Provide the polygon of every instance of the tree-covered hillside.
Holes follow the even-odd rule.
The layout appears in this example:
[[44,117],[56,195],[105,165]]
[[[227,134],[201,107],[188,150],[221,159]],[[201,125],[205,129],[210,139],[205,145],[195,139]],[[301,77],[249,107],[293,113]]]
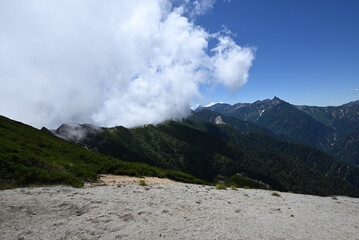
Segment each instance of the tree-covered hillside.
[[337,141],[334,145],[331,151],[331,155],[332,155],[338,158],[342,158],[346,160],[346,162],[347,162],[355,166],[359,167],[359,130],[358,133],[354,133]]
[[[304,144],[322,150],[331,155],[357,167],[359,160],[358,152],[356,147],[357,143],[354,136],[359,135],[359,105],[358,101],[348,103],[338,107],[330,106],[326,107],[308,106],[298,106],[290,104],[276,97],[271,100],[269,99],[252,103],[238,103],[233,105],[225,104],[216,104],[209,107],[201,107],[195,110],[203,116],[209,116],[208,113],[201,113],[206,110],[210,110],[222,114],[222,116],[229,116],[234,117],[240,120],[250,121],[254,123],[270,130],[275,134],[277,139]],[[238,129],[236,124],[231,120],[226,123]]]
[[333,128],[337,139],[340,139],[348,136],[354,133],[359,133],[359,105],[357,102],[353,102],[341,106],[335,107],[326,107],[304,106],[297,106],[298,109],[304,112],[326,125]]
[[271,136],[276,136],[273,132],[266,128],[249,121],[244,121],[239,119],[235,117],[227,116],[219,113],[215,111],[205,109],[198,112],[192,112],[190,116],[187,118],[190,120],[196,121],[198,126],[199,122],[208,122],[218,124],[218,119],[219,119],[223,120],[219,124],[222,124],[229,125],[234,128],[238,131],[243,134],[254,133],[265,133]]
[[120,127],[103,129],[97,136],[84,137],[81,144],[105,154],[129,161],[142,161],[160,167],[183,171],[196,177],[208,181],[212,181],[219,175],[230,177],[238,173],[247,177],[258,180],[270,185],[274,189],[282,191],[291,191],[302,193],[321,195],[341,194],[355,196],[359,196],[359,189],[344,180],[329,176],[325,176],[297,159],[272,152],[257,150],[253,151],[243,149],[212,133],[201,130],[184,122],[177,122],[169,121],[157,126],[149,125],[141,128],[131,129]]
[[244,121],[249,121],[266,128],[270,130],[275,134],[279,136],[286,136],[293,141],[299,143],[303,143],[322,150],[326,150],[330,147],[334,140],[334,130],[318,121],[309,115],[302,111],[298,110],[296,106],[290,104],[276,97],[270,100],[257,101],[251,104],[244,104],[240,103],[232,105],[217,104],[205,109],[218,112],[223,115],[235,117]]
[[228,124],[219,124],[215,125],[196,121],[192,121],[191,117],[186,122],[201,129],[202,130],[223,138],[242,149],[250,151],[264,151],[276,153],[282,155],[296,159],[307,165],[309,167],[319,172],[325,176],[330,176],[339,178],[348,181],[359,189],[359,168],[346,163],[335,158],[317,149],[309,147],[305,145],[291,143],[279,140],[267,134],[259,132],[252,132],[248,134],[243,134],[237,131],[231,126]]
[[111,173],[123,175],[123,174],[139,176],[143,175],[150,176],[167,177],[175,180],[196,183],[204,183],[204,182],[189,175],[179,172],[157,168],[144,164],[125,162],[115,158],[95,153],[84,148],[56,137],[46,131],[41,131],[16,121],[0,116],[0,189],[22,186],[52,184],[64,184],[79,187],[83,185],[83,181],[91,181],[96,180],[99,174]]

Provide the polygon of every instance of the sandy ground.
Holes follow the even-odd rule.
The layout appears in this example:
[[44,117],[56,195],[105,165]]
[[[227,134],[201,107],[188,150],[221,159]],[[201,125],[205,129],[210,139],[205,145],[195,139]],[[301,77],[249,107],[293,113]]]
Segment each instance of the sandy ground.
[[142,178],[127,176],[112,175],[108,174],[109,175],[100,175],[100,177],[99,181],[92,183],[85,183],[85,187],[106,186],[112,186],[133,185],[139,185],[140,180],[144,180],[147,185],[151,186],[165,184],[165,185],[169,184],[184,185],[184,183],[178,182],[168,179],[164,178],[150,177],[146,177]]
[[113,176],[105,176],[98,185],[109,184],[114,186],[100,186],[77,189],[61,186],[17,189],[0,191],[0,239],[7,239],[159,239],[359,239],[359,199],[338,196],[336,200],[331,197],[322,197],[285,193],[280,193],[280,197],[272,196],[272,191],[243,189],[233,190],[218,190],[207,186],[178,184],[168,180],[144,179],[149,186],[139,186],[137,178],[117,178]]

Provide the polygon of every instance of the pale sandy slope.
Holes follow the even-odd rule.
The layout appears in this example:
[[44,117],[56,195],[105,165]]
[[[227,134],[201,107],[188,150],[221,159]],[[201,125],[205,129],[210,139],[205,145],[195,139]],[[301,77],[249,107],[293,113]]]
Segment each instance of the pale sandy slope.
[[76,189],[62,186],[20,189],[0,191],[0,239],[162,239],[359,239],[359,199],[344,197],[340,197],[336,200],[330,197],[322,197],[285,193],[280,193],[281,197],[271,196],[272,191],[256,190],[218,190],[203,186],[154,182],[149,188],[138,186],[137,179],[130,179],[119,187],[115,179],[111,179],[106,183],[111,182],[116,186],[101,186],[89,188]]

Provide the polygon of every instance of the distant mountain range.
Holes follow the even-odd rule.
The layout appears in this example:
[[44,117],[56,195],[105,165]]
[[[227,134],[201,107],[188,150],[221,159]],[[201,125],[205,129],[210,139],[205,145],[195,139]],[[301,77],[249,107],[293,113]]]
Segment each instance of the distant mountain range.
[[111,128],[103,128],[87,124],[67,123],[54,130],[44,128],[40,131],[23,124],[0,116],[0,188],[24,186],[31,184],[50,184],[59,183],[80,186],[83,180],[95,180],[98,174],[105,173],[166,177],[185,182],[199,183],[224,181],[237,186],[245,186],[318,195],[345,195],[359,197],[358,144],[359,140],[358,121],[358,104],[354,102],[338,107],[322,107],[294,106],[276,97],[271,100],[258,101],[251,104],[218,104],[208,107],[200,107],[187,118],[181,121],[168,121],[155,126],[151,125],[130,129],[119,126]]
[[[148,125],[140,128],[128,129],[123,127],[103,128],[95,134],[88,130],[89,125],[82,125],[64,124],[54,131],[55,135],[70,140],[68,133],[81,132],[82,139],[72,137],[72,141],[94,151],[127,161],[143,162],[163,168],[182,171],[204,180],[211,182],[219,176],[229,177],[239,174],[250,178],[278,190],[320,195],[337,194],[342,191],[352,195],[359,189],[359,169],[344,162],[336,159],[317,149],[301,144],[290,143],[276,138],[276,134],[270,130],[251,122],[241,120],[235,117],[223,115],[213,111],[204,109],[201,111],[192,113],[190,117],[181,122],[169,121],[156,126]],[[85,136],[83,132],[89,132]]]
[[358,138],[359,132],[359,101],[352,102],[336,107],[297,106],[288,103],[276,97],[271,100],[269,99],[252,103],[239,103],[232,105],[219,103],[208,107],[199,107],[194,111],[199,112],[205,110],[213,111],[225,116],[234,117],[240,120],[251,122],[272,131],[278,139],[286,140],[297,143],[302,143],[312,147],[320,149],[331,155],[355,166],[359,166],[359,142]]

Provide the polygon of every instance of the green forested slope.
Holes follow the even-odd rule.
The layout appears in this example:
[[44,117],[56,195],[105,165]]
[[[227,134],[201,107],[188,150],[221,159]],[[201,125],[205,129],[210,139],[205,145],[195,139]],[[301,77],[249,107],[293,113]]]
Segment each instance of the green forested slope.
[[273,189],[320,195],[342,194],[353,196],[359,196],[359,190],[346,181],[329,176],[325,176],[297,159],[272,152],[256,150],[244,150],[220,137],[192,126],[187,123],[170,121],[156,126],[150,125],[142,128],[130,129],[119,127],[105,129],[100,135],[95,138],[84,140],[83,144],[92,148],[96,147],[99,152],[123,159],[141,161],[161,167],[182,171],[204,180],[211,181],[219,175],[230,177],[236,173],[240,173],[253,179],[259,180],[270,185]]
[[342,138],[347,137],[352,134],[356,134],[359,133],[359,105],[356,101],[351,103],[340,106],[334,107],[333,106],[327,107],[303,106],[297,106],[298,109],[306,113],[317,120],[328,126],[333,128],[336,134],[336,138],[340,140]]
[[319,172],[325,176],[330,176],[339,178],[348,181],[359,189],[359,168],[350,165],[342,161],[338,160],[319,150],[305,145],[289,143],[287,142],[278,140],[264,133],[250,133],[246,135],[240,133],[228,125],[218,125],[188,120],[187,123],[194,126],[223,138],[245,150],[252,151],[264,151],[276,153],[282,155],[296,159],[307,165],[309,167]]
[[[298,106],[287,103],[276,97],[271,100],[269,99],[252,103],[238,103],[233,105],[225,104],[218,104],[208,107],[200,107],[195,111],[201,114],[205,110],[209,110],[217,112],[223,115],[235,117],[239,120],[250,121],[268,129],[275,133],[277,138],[287,141],[298,143],[302,143],[312,147],[317,148],[337,158],[358,167],[359,161],[357,146],[358,144],[355,136],[359,134],[359,106],[358,101],[352,102],[339,106],[329,106],[325,107],[309,106]],[[231,121],[227,121],[228,124],[238,129],[236,125]],[[205,112],[204,116],[210,115]]]
[[334,140],[334,130],[314,118],[303,111],[299,110],[296,106],[290,104],[276,97],[270,100],[257,101],[251,104],[245,104],[239,103],[231,106],[220,104],[205,108],[208,110],[216,111],[223,115],[235,117],[241,120],[249,121],[266,128],[270,130],[277,135],[285,135],[297,143],[303,143],[322,150],[326,150],[330,147]]
[[118,159],[92,152],[82,147],[68,142],[54,136],[46,131],[41,131],[21,123],[0,116],[0,189],[21,186],[51,184],[64,184],[78,187],[82,186],[84,180],[89,181],[95,180],[100,173],[126,174],[139,176],[143,175],[152,176],[166,177],[181,181],[197,183],[204,183],[204,182],[184,173],[161,169],[144,164],[124,162]]
[[188,119],[193,121],[200,122],[206,122],[215,123],[216,119],[219,117],[224,123],[222,124],[226,124],[229,125],[234,128],[241,133],[245,134],[252,133],[265,133],[272,136],[276,135],[271,131],[264,127],[262,127],[254,123],[248,121],[244,121],[239,119],[235,117],[227,116],[219,113],[215,111],[205,109],[198,112],[192,112]]
[[335,157],[344,159],[349,163],[355,166],[359,167],[359,131],[356,133],[354,133],[338,140],[334,145],[333,148],[330,153]]

